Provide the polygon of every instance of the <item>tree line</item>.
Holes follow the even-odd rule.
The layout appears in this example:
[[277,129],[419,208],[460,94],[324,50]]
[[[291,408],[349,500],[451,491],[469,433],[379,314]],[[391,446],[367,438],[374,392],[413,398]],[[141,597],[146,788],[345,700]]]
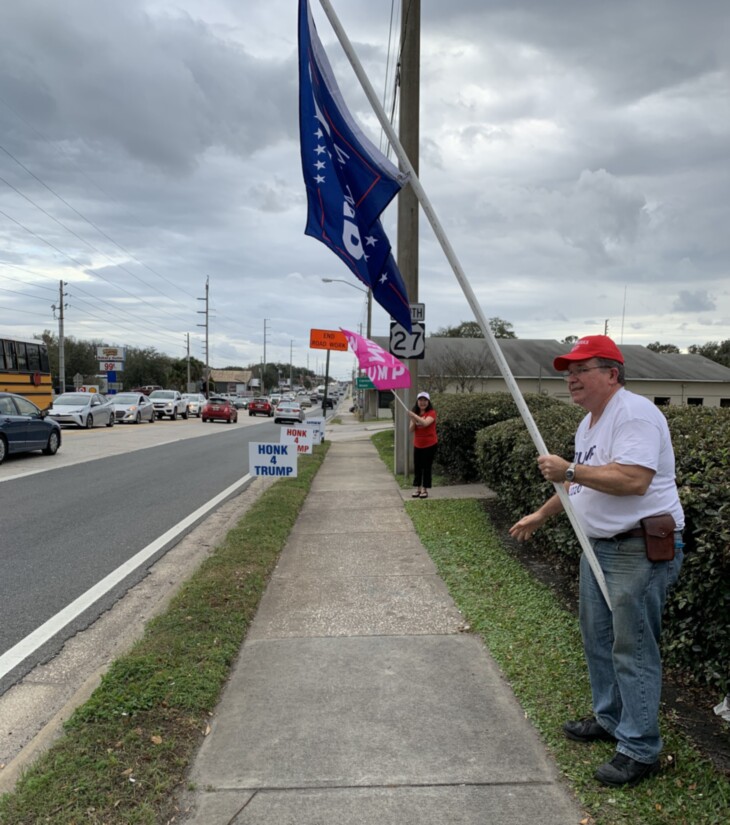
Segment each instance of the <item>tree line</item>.
[[[149,385],[156,385],[170,389],[187,390],[188,374],[188,362],[190,370],[190,382],[203,389],[205,377],[205,364],[197,358],[175,358],[159,352],[153,347],[141,348],[126,346],[124,372],[119,376],[126,390]],[[82,375],[84,384],[97,384],[99,373],[97,347],[105,346],[107,342],[100,340],[80,340],[70,336],[64,338],[64,369],[67,389],[72,388],[74,375]],[[273,362],[265,365],[265,370],[260,363],[244,366],[227,366],[222,369],[250,370],[255,378],[262,379],[266,389],[277,387],[282,379],[288,380],[291,365]],[[42,335],[33,337],[46,343],[54,386],[59,383],[59,338],[49,330],[45,330]],[[310,388],[316,385],[315,374],[308,369],[296,366],[291,370],[294,384]]]
[[[127,346],[125,368],[121,377],[125,390],[150,384],[183,391],[187,388],[188,372],[188,359],[172,357],[157,351],[154,347],[139,348]],[[66,336],[64,343],[66,385],[71,386],[73,377],[78,374],[83,375],[83,384],[96,383],[99,374],[97,348],[106,344],[100,340],[81,340]],[[271,361],[265,365],[228,366],[223,369],[251,370],[254,378],[261,380],[266,388],[278,387],[282,381],[288,380],[291,370],[293,384],[311,388],[317,384],[315,372],[304,368]],[[688,348],[688,353],[702,356],[730,368],[730,339],[719,342],[713,341],[700,345],[693,345]],[[484,338],[481,329],[476,321],[463,321],[459,325],[439,328],[432,336],[454,338]],[[42,335],[33,337],[43,340],[48,349],[52,375],[56,385],[59,374],[58,337],[49,330],[45,330]],[[462,363],[465,356],[455,352],[453,356],[459,363],[450,364],[444,374],[472,376],[480,373],[480,363]],[[498,317],[489,318],[490,328],[497,339],[517,339],[512,323]],[[205,364],[198,359],[190,357],[190,381],[202,388],[205,376]],[[681,349],[670,343],[652,342],[646,348],[659,353],[679,353]],[[568,335],[560,342],[570,346],[578,340],[578,336]]]
[[[714,341],[699,345],[692,345],[688,347],[688,354],[700,355],[724,366],[730,367],[730,338],[720,342]],[[483,333],[478,323],[474,321],[464,321],[455,326],[442,327],[434,332],[432,337],[469,338],[484,338]],[[498,317],[488,318],[489,326],[496,339],[516,339],[512,324]],[[680,349],[675,344],[654,342],[647,345],[647,349],[659,353],[680,354]],[[560,342],[569,345],[574,344],[579,338],[575,335],[568,335]]]

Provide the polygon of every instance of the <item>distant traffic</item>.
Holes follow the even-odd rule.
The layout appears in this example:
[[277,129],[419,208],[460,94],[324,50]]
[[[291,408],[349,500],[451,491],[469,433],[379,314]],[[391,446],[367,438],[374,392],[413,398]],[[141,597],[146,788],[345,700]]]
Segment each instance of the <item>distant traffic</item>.
[[[55,455],[61,447],[63,429],[68,427],[90,430],[97,427],[111,428],[118,424],[154,423],[165,418],[174,421],[196,417],[203,423],[223,422],[229,424],[237,424],[239,411],[247,411],[250,416],[263,415],[279,423],[305,423],[305,411],[323,403],[324,387],[319,387],[311,393],[303,390],[252,398],[226,394],[213,394],[207,399],[203,393],[181,393],[176,390],[151,387],[109,395],[94,391],[65,392],[55,397],[42,382],[24,382],[16,369],[11,385],[24,389],[22,393],[0,392],[0,465],[9,455],[25,452],[41,451],[47,455]],[[334,407],[342,392],[340,385],[331,385],[327,392],[327,407]],[[42,392],[35,392],[35,398],[48,399],[45,409],[27,397],[31,388],[44,388]],[[10,350],[16,359],[19,351],[16,341],[7,351],[1,341],[3,355]],[[2,363],[7,366],[7,358]]]

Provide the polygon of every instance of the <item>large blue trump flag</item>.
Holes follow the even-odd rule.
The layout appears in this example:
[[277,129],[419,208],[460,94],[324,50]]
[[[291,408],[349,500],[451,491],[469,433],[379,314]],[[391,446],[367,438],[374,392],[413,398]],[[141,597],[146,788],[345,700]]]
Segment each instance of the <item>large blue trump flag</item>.
[[374,299],[399,323],[410,331],[411,323],[408,296],[379,216],[408,179],[368,139],[356,124],[345,105],[311,17],[308,0],[299,0],[299,19],[300,134],[303,174],[307,192],[308,214],[305,233],[321,241],[343,260],[360,281],[372,290]]

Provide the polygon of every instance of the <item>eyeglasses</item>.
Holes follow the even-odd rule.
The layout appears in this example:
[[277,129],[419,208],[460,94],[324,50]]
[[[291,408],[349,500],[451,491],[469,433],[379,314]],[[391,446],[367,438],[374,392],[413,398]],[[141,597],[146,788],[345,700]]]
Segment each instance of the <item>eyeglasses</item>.
[[572,377],[579,377],[588,372],[593,370],[600,369],[609,369],[611,368],[601,365],[596,366],[588,367],[579,367],[572,371],[567,371],[562,373],[562,377],[567,380]]

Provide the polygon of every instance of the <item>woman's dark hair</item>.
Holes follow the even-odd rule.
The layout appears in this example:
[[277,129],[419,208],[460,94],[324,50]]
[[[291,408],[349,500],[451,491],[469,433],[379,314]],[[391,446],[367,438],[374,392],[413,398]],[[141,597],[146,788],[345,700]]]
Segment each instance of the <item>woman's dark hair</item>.
[[[418,404],[418,398],[411,411],[417,414],[421,414],[421,409]],[[427,406],[423,412],[427,412],[434,409],[431,403],[430,399],[427,399]]]

